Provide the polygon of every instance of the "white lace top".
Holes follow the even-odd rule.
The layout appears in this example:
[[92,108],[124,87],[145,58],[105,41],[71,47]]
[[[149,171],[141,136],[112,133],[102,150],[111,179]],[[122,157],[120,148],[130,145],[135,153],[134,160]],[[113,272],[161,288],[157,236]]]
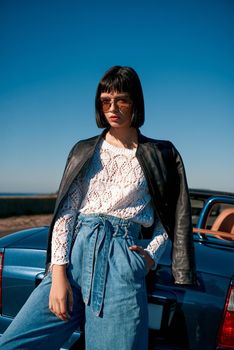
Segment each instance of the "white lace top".
[[[148,227],[152,225],[154,221],[154,213],[146,180],[136,157],[136,149],[117,148],[103,140],[99,144],[96,149],[90,165],[84,176],[75,178],[58,212],[52,235],[52,264],[64,264],[68,263],[74,227],[78,212],[86,214],[97,213],[107,214],[125,219],[129,219],[142,225]],[[155,268],[160,257],[164,251],[168,236],[161,224],[157,219],[152,240],[146,248],[146,250],[155,261]]]

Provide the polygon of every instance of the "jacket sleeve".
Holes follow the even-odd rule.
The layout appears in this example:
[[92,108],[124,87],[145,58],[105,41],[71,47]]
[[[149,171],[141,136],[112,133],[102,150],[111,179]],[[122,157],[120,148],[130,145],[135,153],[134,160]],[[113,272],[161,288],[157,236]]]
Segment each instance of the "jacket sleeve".
[[191,284],[195,283],[195,259],[192,228],[191,207],[189,194],[186,176],[184,167],[182,159],[179,153],[173,145],[173,150],[177,183],[177,193],[175,207],[175,217],[174,236],[172,256],[172,271],[176,284]]
[[70,161],[72,157],[74,149],[76,146],[76,145],[72,147],[71,151],[70,151],[66,161],[66,164],[63,172],[62,179],[61,179],[58,191],[58,194],[55,206],[55,211],[56,211],[59,201],[60,203],[60,198],[62,191],[63,187],[64,187],[66,175],[68,170],[70,166]]

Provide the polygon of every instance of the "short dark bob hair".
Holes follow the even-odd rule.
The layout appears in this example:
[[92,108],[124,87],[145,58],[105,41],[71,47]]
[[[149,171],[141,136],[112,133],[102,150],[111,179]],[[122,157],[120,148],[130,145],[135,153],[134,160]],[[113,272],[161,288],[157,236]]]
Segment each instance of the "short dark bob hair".
[[109,69],[104,75],[100,81],[97,87],[95,102],[96,114],[96,123],[99,128],[108,128],[109,126],[104,114],[101,109],[100,98],[101,93],[105,92],[109,93],[114,91],[117,92],[124,92],[128,93],[133,103],[133,112],[131,126],[137,128],[141,127],[144,123],[144,100],[142,88],[140,80],[136,72],[133,68],[124,66],[114,66]]

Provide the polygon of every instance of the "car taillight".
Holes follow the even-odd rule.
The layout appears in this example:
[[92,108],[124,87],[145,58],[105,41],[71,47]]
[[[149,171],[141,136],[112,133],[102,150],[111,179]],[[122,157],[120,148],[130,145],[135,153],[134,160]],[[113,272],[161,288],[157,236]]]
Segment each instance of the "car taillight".
[[3,267],[4,253],[0,253],[0,314],[2,311],[2,277]]
[[233,349],[234,349],[234,286],[231,286],[228,293],[226,302],[222,321],[219,332],[218,339],[218,348]]

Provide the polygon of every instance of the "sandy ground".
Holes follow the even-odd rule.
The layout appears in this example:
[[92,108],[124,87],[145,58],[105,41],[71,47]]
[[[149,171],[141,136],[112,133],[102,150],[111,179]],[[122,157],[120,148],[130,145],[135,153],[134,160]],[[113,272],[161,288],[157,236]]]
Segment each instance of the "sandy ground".
[[0,218],[0,237],[3,237],[4,235],[24,229],[34,227],[49,225],[52,219],[52,214],[44,214],[42,215],[29,215],[15,216],[4,218]]

